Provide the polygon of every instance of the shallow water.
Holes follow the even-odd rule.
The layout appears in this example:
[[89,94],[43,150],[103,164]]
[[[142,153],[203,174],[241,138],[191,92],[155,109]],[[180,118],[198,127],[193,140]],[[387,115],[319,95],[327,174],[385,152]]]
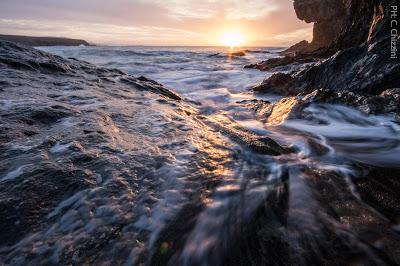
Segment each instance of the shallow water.
[[[397,187],[400,158],[400,127],[387,116],[367,116],[351,108],[333,105],[313,104],[304,110],[306,119],[285,120],[279,124],[269,124],[242,102],[253,98],[275,101],[281,98],[275,95],[253,95],[248,88],[272,73],[243,69],[243,65],[276,55],[276,49],[258,48],[243,57],[227,57],[223,48],[97,47],[52,47],[41,50],[122,70],[136,76],[144,75],[166,85],[183,96],[184,101],[178,102],[126,85],[121,74],[104,72],[91,66],[87,72],[81,65],[73,75],[33,75],[24,71],[10,71],[7,75],[9,85],[0,97],[0,110],[9,127],[3,131],[14,138],[1,143],[0,198],[3,211],[0,234],[5,240],[0,246],[0,262],[16,265],[62,264],[141,265],[269,265],[390,264],[399,262],[399,238],[397,214],[385,211],[396,209],[397,199],[386,187],[392,182]],[[369,183],[362,183],[371,171],[378,198],[388,199],[388,208],[378,208],[368,196]],[[36,133],[27,138],[17,134],[30,130]]]

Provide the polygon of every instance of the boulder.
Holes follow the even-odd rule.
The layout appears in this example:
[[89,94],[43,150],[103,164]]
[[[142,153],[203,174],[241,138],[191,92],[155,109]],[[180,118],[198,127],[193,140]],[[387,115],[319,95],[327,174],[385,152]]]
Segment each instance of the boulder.
[[259,92],[266,93],[284,95],[289,95],[293,94],[289,91],[290,86],[294,79],[290,74],[278,73],[276,73],[271,76],[263,81],[262,83],[252,88],[255,92]]

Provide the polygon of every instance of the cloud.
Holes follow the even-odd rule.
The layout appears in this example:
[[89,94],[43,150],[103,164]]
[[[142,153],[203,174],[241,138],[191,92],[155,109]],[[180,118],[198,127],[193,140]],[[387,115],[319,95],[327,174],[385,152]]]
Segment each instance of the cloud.
[[258,40],[259,43],[265,43],[278,44],[288,46],[294,43],[296,43],[302,40],[312,41],[312,26],[311,26],[300,29],[296,30],[295,31],[283,34],[275,35],[272,36],[261,40]]
[[[188,40],[199,38],[198,33],[179,29],[163,27],[147,26],[125,26],[91,23],[84,23],[78,22],[72,23],[56,22],[45,20],[24,20],[0,19],[0,27],[3,34],[9,34],[43,36],[69,37],[85,39],[97,44],[120,45],[127,45],[131,44],[142,45],[174,45],[178,39],[183,37]],[[182,45],[192,45],[188,41]]]
[[53,35],[71,37],[83,37],[89,41],[112,44],[144,44],[209,45],[216,44],[215,39],[225,31],[234,29],[245,32],[252,44],[262,44],[269,45],[268,40],[278,41],[280,39],[286,42],[286,38],[276,37],[288,34],[297,40],[300,35],[292,35],[298,30],[310,30],[309,26],[296,18],[292,5],[292,1],[271,0],[130,0],[19,0],[0,0],[0,32],[31,35]]
[[174,16],[178,18],[190,17],[191,18],[208,18],[219,15],[227,19],[255,19],[266,15],[271,11],[277,8],[277,5],[270,3],[272,1],[258,0],[247,1],[239,0],[174,0],[168,1],[160,0],[156,0],[157,5],[167,10]]

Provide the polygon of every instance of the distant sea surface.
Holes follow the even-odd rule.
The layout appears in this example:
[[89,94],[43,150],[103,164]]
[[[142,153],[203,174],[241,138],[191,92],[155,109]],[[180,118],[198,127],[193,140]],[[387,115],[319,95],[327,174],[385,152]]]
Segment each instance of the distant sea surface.
[[242,93],[247,91],[252,86],[262,81],[269,74],[257,70],[243,69],[244,65],[253,63],[273,57],[277,57],[282,48],[268,48],[256,47],[235,49],[234,51],[245,50],[246,56],[227,56],[231,48],[221,47],[146,47],[142,46],[122,47],[115,47],[100,46],[96,47],[40,47],[39,49],[68,58],[74,58],[107,67],[117,68],[133,75],[138,76],[142,75],[155,80],[184,95],[189,95],[194,92],[198,92],[202,91],[202,95],[206,96],[212,89],[214,96],[216,92]]

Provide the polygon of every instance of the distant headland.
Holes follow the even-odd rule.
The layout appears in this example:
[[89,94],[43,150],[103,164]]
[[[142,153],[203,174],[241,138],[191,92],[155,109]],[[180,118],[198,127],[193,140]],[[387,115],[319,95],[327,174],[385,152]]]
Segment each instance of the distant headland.
[[41,46],[81,46],[79,45],[92,46],[87,41],[78,39],[74,39],[58,37],[34,37],[30,36],[8,35],[4,35],[0,34],[0,40],[4,40],[13,42],[21,44],[32,47]]

